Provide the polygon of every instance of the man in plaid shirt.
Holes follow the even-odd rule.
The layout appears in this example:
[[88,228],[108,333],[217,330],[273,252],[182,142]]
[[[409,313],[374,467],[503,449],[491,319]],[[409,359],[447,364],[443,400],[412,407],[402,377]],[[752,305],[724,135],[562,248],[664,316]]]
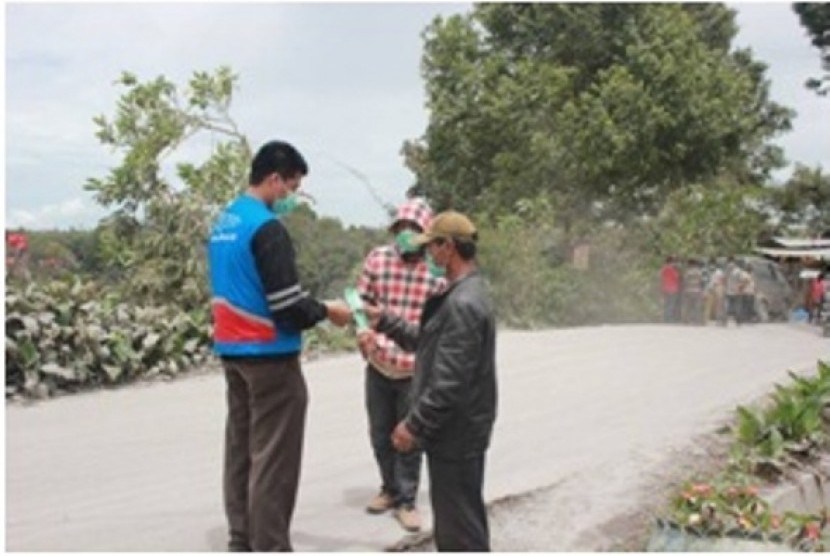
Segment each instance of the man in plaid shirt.
[[[397,452],[392,445],[391,436],[395,427],[406,415],[409,408],[409,394],[414,366],[414,353],[403,352],[392,340],[378,333],[374,342],[360,348],[367,362],[366,381],[366,404],[370,429],[370,438],[382,480],[381,491],[367,505],[367,512],[378,514],[394,508],[396,518],[407,531],[420,530],[420,517],[415,507],[423,451],[418,450],[408,453]],[[358,285],[358,290],[363,300],[414,323],[419,322],[423,306],[429,297],[444,290],[444,280],[431,275],[425,259],[424,249],[412,245],[411,240],[413,236],[426,230],[432,216],[431,210],[422,199],[411,199],[400,206],[389,231],[395,236],[395,243],[374,248],[366,257]]]

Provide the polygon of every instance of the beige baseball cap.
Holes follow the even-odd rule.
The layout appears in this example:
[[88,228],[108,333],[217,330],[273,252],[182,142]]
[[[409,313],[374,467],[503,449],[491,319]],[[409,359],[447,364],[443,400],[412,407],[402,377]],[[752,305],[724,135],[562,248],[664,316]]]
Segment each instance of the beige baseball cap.
[[475,241],[477,238],[477,230],[471,221],[464,215],[455,211],[445,211],[435,216],[432,220],[425,233],[417,235],[413,239],[413,243],[417,245],[423,245],[439,238],[452,238],[469,241]]

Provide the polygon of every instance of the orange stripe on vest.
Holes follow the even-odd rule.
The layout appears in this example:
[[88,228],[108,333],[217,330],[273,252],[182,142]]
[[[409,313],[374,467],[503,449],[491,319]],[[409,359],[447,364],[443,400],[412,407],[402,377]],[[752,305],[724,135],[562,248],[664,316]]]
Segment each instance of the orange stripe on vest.
[[220,342],[244,342],[248,341],[269,342],[277,339],[276,327],[262,322],[236,310],[225,301],[214,301],[212,305],[212,311],[214,323],[214,340]]

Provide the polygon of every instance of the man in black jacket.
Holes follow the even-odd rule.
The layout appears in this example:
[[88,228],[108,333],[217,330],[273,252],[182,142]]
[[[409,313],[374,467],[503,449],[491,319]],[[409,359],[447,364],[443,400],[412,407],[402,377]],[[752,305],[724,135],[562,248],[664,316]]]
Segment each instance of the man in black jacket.
[[[406,452],[421,444],[427,454],[430,482],[430,495],[434,518],[434,535],[436,546],[441,551],[489,551],[489,535],[485,504],[482,495],[485,459],[496,415],[497,393],[495,364],[496,334],[495,321],[484,281],[475,264],[477,233],[473,224],[462,214],[451,211],[436,216],[426,233],[417,237],[416,242],[426,245],[433,268],[445,270],[448,290],[427,300],[419,325],[414,325],[371,306],[366,308],[375,329],[395,341],[405,350],[416,352],[411,408],[407,416],[394,430],[392,440],[396,449]],[[362,336],[361,341],[369,341],[371,332]]]

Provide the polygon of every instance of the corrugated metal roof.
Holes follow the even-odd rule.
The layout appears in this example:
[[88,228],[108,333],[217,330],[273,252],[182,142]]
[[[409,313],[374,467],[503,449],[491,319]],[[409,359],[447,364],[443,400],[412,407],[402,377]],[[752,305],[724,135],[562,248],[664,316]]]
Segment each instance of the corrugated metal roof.
[[820,239],[798,238],[788,238],[776,237],[772,240],[782,247],[787,248],[805,249],[812,248],[830,248],[830,239]]
[[759,247],[755,248],[755,251],[769,256],[776,257],[812,258],[826,260],[830,261],[830,245],[826,248],[809,249],[783,248],[769,248]]

